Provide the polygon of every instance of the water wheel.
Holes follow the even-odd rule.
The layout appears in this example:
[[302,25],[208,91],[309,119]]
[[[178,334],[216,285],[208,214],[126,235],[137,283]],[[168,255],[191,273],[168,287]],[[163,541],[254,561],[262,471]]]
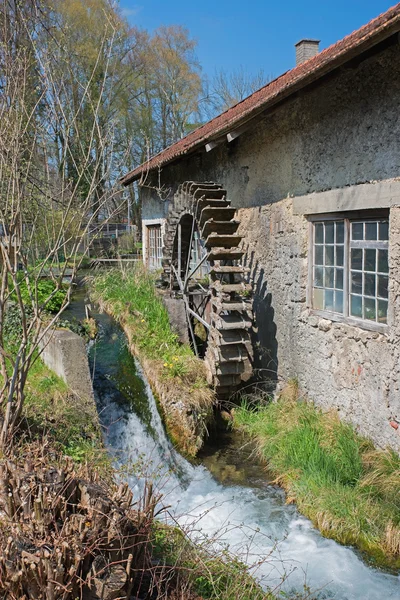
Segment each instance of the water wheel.
[[215,389],[220,399],[228,398],[234,393],[242,381],[248,379],[252,371],[251,364],[252,352],[250,338],[252,323],[252,285],[245,282],[245,274],[249,270],[240,264],[244,251],[240,248],[241,236],[236,233],[240,223],[235,217],[235,209],[230,206],[226,191],[219,184],[186,182],[179,187],[169,208],[166,230],[164,238],[163,259],[164,280],[168,285],[172,294],[184,303],[188,328],[194,352],[205,361],[209,382]]

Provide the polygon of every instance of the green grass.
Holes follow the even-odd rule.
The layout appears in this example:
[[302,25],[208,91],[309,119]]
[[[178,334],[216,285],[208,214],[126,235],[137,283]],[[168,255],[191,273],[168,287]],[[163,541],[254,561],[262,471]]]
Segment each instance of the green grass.
[[154,282],[154,277],[142,267],[140,266],[126,272],[116,269],[110,270],[106,273],[95,278],[93,284],[94,296],[106,303],[112,303],[114,316],[119,317],[124,316],[127,321],[134,326],[132,336],[136,346],[142,351],[147,358],[162,360],[166,365],[166,375],[178,361],[180,367],[184,366],[185,362],[193,360],[193,354],[189,345],[179,343],[178,337],[171,328],[167,311],[155,291]]
[[29,373],[25,390],[26,396],[23,409],[23,422],[19,433],[22,443],[19,448],[23,451],[25,444],[46,438],[55,448],[71,458],[78,463],[84,462],[89,463],[92,467],[105,473],[109,471],[111,463],[103,446],[95,404],[91,399],[78,398],[69,390],[64,381],[45,366],[41,360],[36,360]]
[[113,269],[94,277],[91,288],[91,298],[97,302],[123,326],[131,346],[143,366],[148,379],[160,401],[160,406],[170,437],[183,453],[189,456],[195,456],[201,446],[213,416],[214,393],[207,384],[205,366],[203,361],[195,357],[189,345],[181,343],[171,327],[167,311],[154,285],[155,277],[140,264],[128,270]]
[[296,397],[291,388],[278,401],[257,407],[245,401],[235,412],[234,423],[256,440],[260,454],[285,490],[289,502],[295,501],[301,512],[311,519],[323,534],[345,544],[355,545],[379,565],[396,569],[400,568],[400,457],[392,450],[376,450],[371,442],[357,435],[351,426],[340,421],[335,412],[324,413],[311,404]]
[[193,544],[181,529],[154,522],[153,527],[153,534],[152,553],[161,565],[175,569],[180,575],[187,590],[201,596],[205,600],[272,600],[276,597],[268,592],[264,592],[250,575],[247,566],[226,551],[216,552],[211,542]]

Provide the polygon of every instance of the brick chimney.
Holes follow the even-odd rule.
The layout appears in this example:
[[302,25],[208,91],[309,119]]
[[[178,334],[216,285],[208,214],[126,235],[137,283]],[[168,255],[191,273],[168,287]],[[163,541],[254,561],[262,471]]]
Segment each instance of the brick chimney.
[[295,45],[296,51],[296,66],[315,56],[319,52],[319,48],[320,40],[308,39],[302,39]]

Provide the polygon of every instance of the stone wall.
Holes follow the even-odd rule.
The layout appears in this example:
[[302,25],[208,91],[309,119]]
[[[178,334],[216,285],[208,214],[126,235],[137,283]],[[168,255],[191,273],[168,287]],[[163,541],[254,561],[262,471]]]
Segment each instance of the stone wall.
[[[378,333],[320,318],[312,314],[307,303],[309,224],[306,217],[293,210],[293,201],[320,192],[400,177],[400,46],[394,45],[360,63],[357,67],[342,70],[316,86],[295,97],[261,119],[233,142],[222,144],[210,152],[182,158],[178,163],[165,167],[159,176],[161,184],[174,191],[182,181],[214,181],[223,184],[238,211],[247,251],[245,261],[250,268],[255,290],[254,306],[255,314],[254,344],[256,352],[255,366],[260,379],[270,377],[280,383],[296,376],[302,389],[318,404],[326,408],[335,407],[363,433],[382,446],[389,444],[400,450],[400,434],[388,424],[392,418],[400,420],[400,367],[399,354],[400,326],[400,208],[392,198],[390,205],[390,279],[388,328],[386,333]],[[153,193],[153,204],[143,205],[143,216],[149,217],[157,202]],[[320,200],[329,213],[329,195],[321,195]]]
[[380,446],[390,445],[400,451],[400,434],[389,425],[392,419],[400,420],[400,358],[399,353],[400,331],[399,319],[400,311],[400,207],[392,207],[390,214],[390,294],[387,335],[321,318],[313,314],[307,304],[308,258],[308,224],[305,219],[292,215],[292,201],[289,199],[276,204],[255,209],[241,209],[238,213],[241,223],[241,231],[246,237],[247,251],[246,262],[251,268],[251,275],[255,288],[255,329],[254,342],[256,353],[255,368],[260,379],[271,376],[278,381],[277,387],[292,378],[297,378],[301,389],[318,405],[324,408],[337,408],[341,417],[352,422],[361,433],[371,438]]

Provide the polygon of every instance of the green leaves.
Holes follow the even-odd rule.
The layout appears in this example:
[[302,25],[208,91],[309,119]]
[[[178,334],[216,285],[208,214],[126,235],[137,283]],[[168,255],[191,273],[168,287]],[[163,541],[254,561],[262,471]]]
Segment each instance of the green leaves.
[[[65,288],[58,289],[55,283],[49,279],[43,279],[36,282],[32,282],[29,288],[25,280],[21,281],[19,285],[20,292],[23,302],[26,307],[38,305],[48,312],[53,313],[57,313],[62,306],[65,300],[67,292]],[[12,294],[12,298],[16,301],[16,293],[15,290]]]

